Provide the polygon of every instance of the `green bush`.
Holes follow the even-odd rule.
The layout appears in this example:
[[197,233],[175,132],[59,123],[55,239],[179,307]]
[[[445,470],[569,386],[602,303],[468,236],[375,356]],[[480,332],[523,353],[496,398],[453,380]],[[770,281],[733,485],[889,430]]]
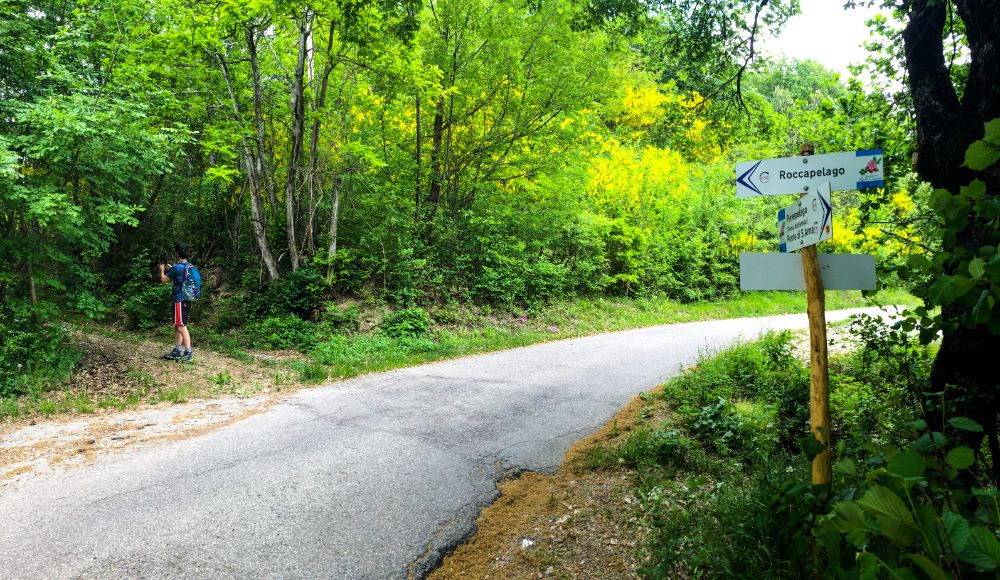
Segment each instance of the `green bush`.
[[312,349],[319,339],[318,332],[315,325],[292,314],[281,316],[274,316],[267,318],[253,327],[251,336],[262,344],[258,345],[282,350],[293,349],[306,352]]
[[325,327],[332,331],[339,333],[352,333],[357,331],[361,322],[361,314],[357,306],[353,305],[342,309],[336,303],[328,302],[324,310],[322,316],[322,321]]
[[316,363],[332,367],[332,375],[352,375],[361,370],[377,370],[383,368],[393,368],[412,361],[411,357],[429,353],[441,353],[443,348],[440,344],[427,338],[417,338],[409,337],[393,338],[383,335],[349,337],[341,335],[334,335],[319,343],[312,349],[311,356]]
[[642,508],[653,528],[645,565],[639,570],[640,576],[648,578],[793,578],[806,576],[810,563],[799,560],[789,539],[801,530],[790,522],[802,514],[790,514],[774,503],[791,471],[804,474],[800,458],[781,453],[751,472],[746,478],[740,478],[730,471],[724,481],[701,475],[692,475],[685,478],[641,477],[638,493]]
[[932,578],[994,578],[1000,570],[1000,543],[997,539],[1000,522],[997,487],[991,483],[985,462],[976,462],[976,451],[962,444],[968,432],[981,433],[984,427],[967,418],[957,417],[948,420],[946,433],[934,431],[922,419],[912,422],[910,442],[900,447],[890,445],[858,457],[858,461],[844,458],[837,464],[839,500],[816,525],[814,533],[831,574],[843,577],[880,577],[884,575],[914,579],[919,574]]
[[383,334],[393,338],[409,337],[414,338],[425,336],[429,331],[431,323],[430,315],[426,311],[421,308],[409,308],[396,311],[387,319],[382,324],[380,328]]
[[311,268],[301,268],[271,283],[267,293],[271,300],[272,313],[291,313],[306,318],[311,318],[314,312],[322,306],[329,288],[327,281],[320,273]]
[[621,459],[622,463],[630,467],[665,465],[681,459],[690,446],[690,440],[678,430],[670,428],[668,424],[664,423],[654,430],[641,426],[631,433],[627,439],[621,443],[617,450],[617,456]]
[[129,328],[147,330],[159,326],[169,319],[172,296],[172,285],[168,283],[164,284],[153,278],[154,274],[150,267],[151,263],[148,252],[141,252],[131,263],[128,269],[126,280],[118,291],[120,312],[124,315]]
[[[692,370],[669,382],[665,387],[664,394],[677,408],[677,412],[686,426],[699,430],[721,450],[731,450],[762,457],[776,446],[791,452],[798,451],[800,438],[808,434],[808,406],[809,380],[807,368],[793,356],[790,332],[766,333],[756,342],[737,345],[711,358],[703,358]],[[759,406],[753,417],[740,417],[735,410],[742,402],[750,402]],[[719,400],[734,402],[734,406]]]
[[79,357],[79,353],[71,345],[67,334],[61,326],[37,322],[29,315],[8,310],[8,315],[0,318],[0,397],[27,395],[33,384],[42,381],[63,380],[68,377]]

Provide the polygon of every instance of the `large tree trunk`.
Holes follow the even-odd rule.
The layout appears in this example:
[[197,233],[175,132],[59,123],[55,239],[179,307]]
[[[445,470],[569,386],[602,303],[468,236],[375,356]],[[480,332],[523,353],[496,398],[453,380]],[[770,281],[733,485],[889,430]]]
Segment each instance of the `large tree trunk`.
[[[986,183],[986,197],[995,199],[1000,193],[1000,163],[981,172],[962,167],[965,152],[973,142],[984,137],[984,123],[1000,116],[1000,13],[993,0],[956,0],[955,7],[965,25],[971,59],[968,76],[961,99],[953,86],[946,63],[942,38],[948,21],[947,3],[941,0],[913,0],[909,5],[909,20],[903,34],[907,65],[917,124],[917,170],[920,176],[936,187],[955,192],[977,178]],[[944,393],[947,400],[954,405],[954,413],[970,417],[996,432],[997,393],[1000,374],[995,371],[995,358],[1000,351],[1000,337],[990,333],[984,325],[970,327],[965,324],[968,308],[954,303],[945,306],[942,311],[946,326],[931,377],[933,389]],[[988,221],[970,215],[967,223],[953,239],[944,239],[944,250],[949,253],[974,252],[994,239],[996,232]],[[995,469],[998,458],[993,456]]]
[[299,256],[296,238],[296,194],[299,181],[301,160],[303,148],[305,115],[304,84],[305,65],[312,18],[308,8],[305,8],[299,26],[299,34],[297,46],[298,53],[296,67],[291,80],[291,112],[292,116],[290,153],[287,166],[285,187],[286,233],[289,254],[293,272],[299,268]]

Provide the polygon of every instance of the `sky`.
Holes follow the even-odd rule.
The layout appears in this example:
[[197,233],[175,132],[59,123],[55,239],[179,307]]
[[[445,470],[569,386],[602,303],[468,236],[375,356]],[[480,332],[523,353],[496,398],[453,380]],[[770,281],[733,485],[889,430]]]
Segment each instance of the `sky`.
[[866,56],[862,43],[869,38],[869,32],[864,22],[880,11],[876,8],[856,8],[847,10],[843,8],[843,0],[800,0],[801,13],[789,19],[778,38],[768,38],[764,40],[762,51],[766,54],[816,60],[828,68],[840,73],[845,81],[850,75],[847,65],[863,62]]

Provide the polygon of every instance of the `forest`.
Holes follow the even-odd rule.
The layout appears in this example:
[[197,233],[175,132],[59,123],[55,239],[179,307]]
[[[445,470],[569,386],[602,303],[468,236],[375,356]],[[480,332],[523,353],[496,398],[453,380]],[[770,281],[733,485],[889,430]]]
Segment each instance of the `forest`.
[[[917,535],[888,520],[912,509],[904,527],[934,526],[893,493],[865,524],[882,530],[881,544],[855,541],[850,549],[883,558],[878,565],[859,555],[855,564],[865,570],[913,568],[924,574],[985,574],[1000,565],[997,525],[997,373],[988,363],[1000,349],[1000,62],[993,40],[1000,34],[1000,11],[987,0],[883,0],[890,15],[855,24],[872,30],[867,59],[847,79],[813,61],[761,55],[759,47],[800,9],[798,0],[293,0],[0,0],[0,421],[34,408],[71,375],[81,356],[75,335],[83,331],[158,336],[168,345],[170,288],[154,278],[159,264],[173,262],[176,242],[189,243],[205,292],[192,311],[195,348],[292,350],[312,358],[300,371],[318,381],[351,372],[353,362],[389,348],[407,354],[447,347],[443,331],[487,322],[514,327],[559,305],[671,302],[693,305],[739,297],[739,253],[777,250],[775,214],[788,198],[735,199],[733,166],[737,161],[796,155],[805,141],[821,152],[883,149],[888,184],[877,190],[838,192],[833,235],[822,252],[875,254],[881,287],[910,293],[918,303],[888,336],[878,352],[888,358],[925,354],[902,402],[929,442],[921,457],[948,450],[934,438],[946,432],[975,456],[944,482],[923,482],[927,506],[950,505],[943,517],[949,534],[963,528],[982,550],[967,558],[928,543],[916,557],[904,556]],[[838,530],[856,541],[860,532],[844,523]],[[836,533],[818,525],[816,538]]]

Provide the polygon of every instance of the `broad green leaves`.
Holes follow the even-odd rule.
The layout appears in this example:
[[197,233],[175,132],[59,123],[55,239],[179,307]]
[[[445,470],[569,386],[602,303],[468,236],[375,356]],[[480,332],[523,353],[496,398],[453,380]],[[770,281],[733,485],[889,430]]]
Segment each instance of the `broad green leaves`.
[[984,139],[973,142],[966,152],[964,166],[976,171],[981,171],[993,165],[1000,160],[1000,119],[995,119],[985,124],[985,134]]
[[[996,488],[973,484],[970,490],[968,477],[975,465],[975,453],[971,448],[953,443],[942,433],[928,431],[924,421],[916,421],[913,426],[924,433],[907,448],[872,457],[868,462],[870,468],[862,485],[864,492],[859,499],[837,502],[814,533],[821,544],[836,553],[837,540],[823,532],[833,526],[857,551],[856,570],[861,576],[878,577],[885,571],[896,577],[916,577],[919,572],[931,578],[949,578],[975,571],[992,571],[1000,567],[1000,544],[990,526],[995,524]],[[952,417],[948,422],[956,434],[982,431],[982,426],[966,417]],[[860,492],[851,490],[846,497]]]

